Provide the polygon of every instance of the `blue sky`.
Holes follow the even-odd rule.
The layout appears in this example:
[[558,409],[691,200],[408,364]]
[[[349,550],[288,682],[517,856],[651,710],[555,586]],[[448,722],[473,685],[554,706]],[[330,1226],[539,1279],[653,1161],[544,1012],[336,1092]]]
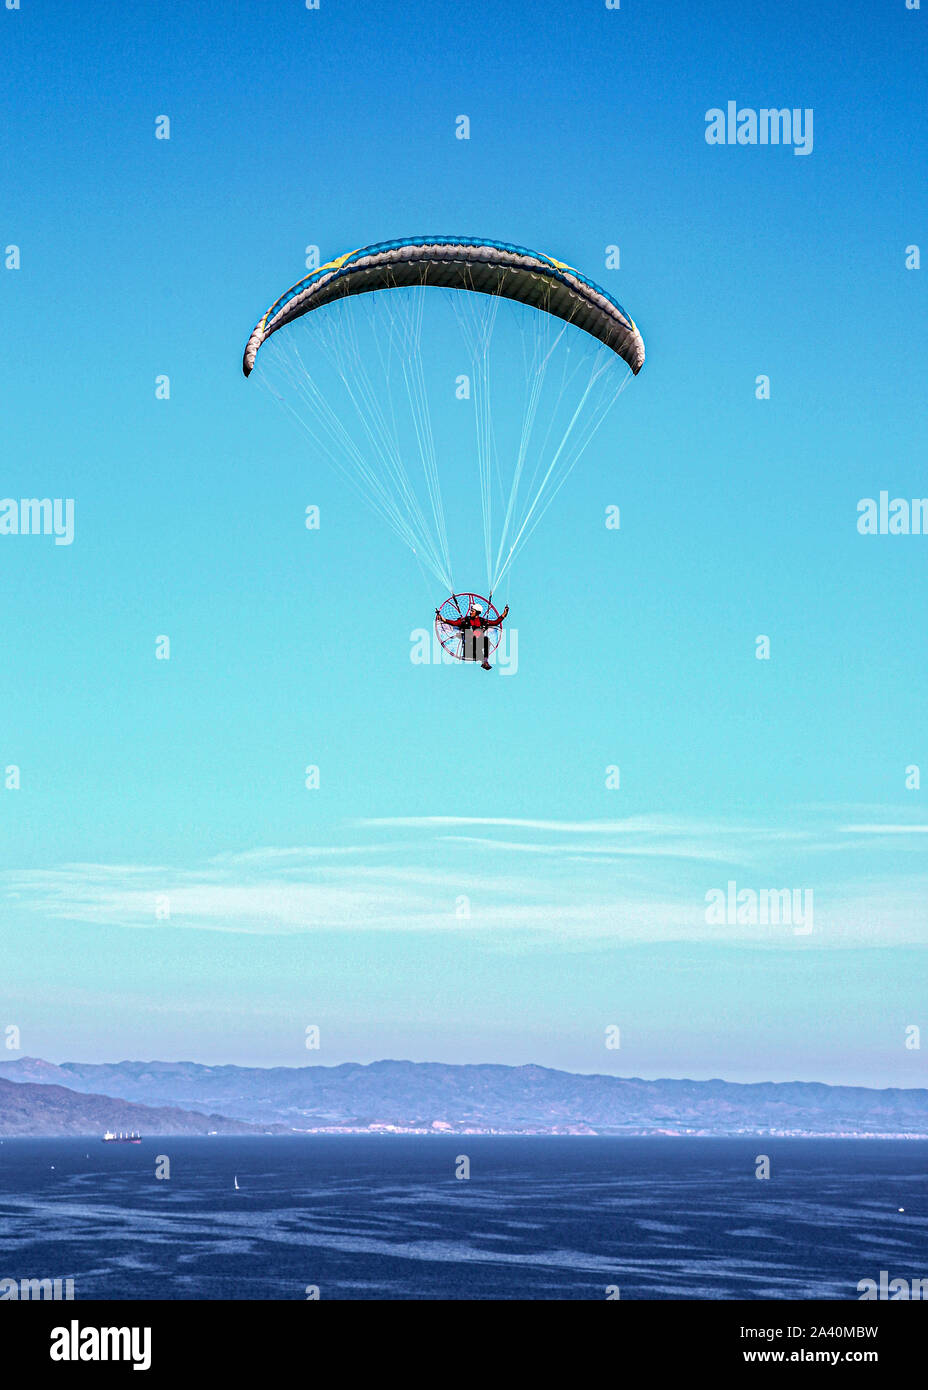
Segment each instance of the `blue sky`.
[[[904,1029],[924,1019],[926,793],[905,788],[906,767],[926,764],[926,536],[859,536],[858,499],[925,496],[923,272],[905,269],[905,247],[925,243],[925,15],[903,5],[577,5],[366,3],[121,4],[119,12],[26,1],[1,17],[7,106],[0,243],[21,248],[21,269],[0,271],[6,333],[2,496],[75,498],[75,543],[0,535],[4,659],[0,667],[0,765],[21,767],[22,789],[0,792],[1,1023],[20,1026],[24,1052],[55,1058],[171,1057],[290,1064],[381,1058],[523,1062],[623,1073],[926,1084],[922,1052],[904,1048]],[[283,413],[239,371],[243,341],[272,298],[301,275],[308,243],[326,255],[421,230],[485,235],[548,251],[597,279],[635,315],[649,358],[520,559],[506,593],[519,643],[512,676],[410,662],[410,637],[438,603],[402,546],[304,446]],[[707,145],[705,113],[728,102],[814,110],[814,150]],[[814,892],[813,931],[706,922],[706,894],[728,885]],[[304,1028],[322,1026],[321,1052],[305,1052]],[[603,1049],[608,1024],[623,1028],[622,1051]],[[318,533],[301,524],[307,503],[322,508]],[[157,635],[171,636],[171,661],[155,661]],[[471,140],[453,138],[458,114],[471,116]],[[607,505],[621,506],[621,531],[605,529]],[[154,398],[159,373],[171,376],[171,400]],[[759,373],[771,377],[771,400],[754,399]],[[770,636],[771,660],[754,659],[757,635]],[[621,270],[604,268],[608,245],[621,246]],[[171,140],[153,138],[160,114],[171,116]],[[319,765],[319,790],[303,787],[306,765]]]

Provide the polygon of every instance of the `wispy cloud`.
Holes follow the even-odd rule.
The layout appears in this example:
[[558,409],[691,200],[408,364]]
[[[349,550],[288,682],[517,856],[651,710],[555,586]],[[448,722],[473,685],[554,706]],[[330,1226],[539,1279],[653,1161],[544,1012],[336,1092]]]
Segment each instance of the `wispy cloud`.
[[[81,863],[0,873],[0,903],[23,916],[110,926],[282,934],[322,931],[491,931],[500,940],[507,934],[527,933],[569,941],[747,940],[798,944],[789,929],[706,923],[706,896],[736,882],[738,889],[812,891],[815,901],[815,945],[890,944],[928,941],[925,909],[928,874],[911,872],[909,854],[893,857],[885,825],[837,826],[833,815],[795,825],[731,823],[651,817],[603,821],[528,820],[504,817],[403,817],[363,821],[365,844],[258,847],[220,854],[193,866]],[[921,833],[926,827],[894,823],[900,833]]]
[[302,846],[281,848],[264,846],[245,851],[221,853],[212,857],[209,862],[218,865],[274,865],[284,866],[331,858],[340,858],[390,852],[395,846],[385,843],[380,845],[348,846]]
[[368,818],[355,823],[361,826],[430,829],[461,827],[508,828],[552,833],[617,835],[672,835],[696,837],[710,831],[717,834],[722,831],[766,838],[801,838],[806,832],[793,828],[691,820],[659,816],[638,816],[607,820],[595,819],[573,820],[533,819],[508,817],[419,816],[408,817]]
[[928,832],[928,825],[922,824],[877,824],[848,825],[841,828],[843,833],[874,836],[893,835],[924,834]]
[[443,843],[472,844],[505,853],[565,857],[592,856],[599,860],[627,858],[671,858],[708,860],[725,863],[732,863],[732,854],[707,845],[665,844],[617,844],[610,846],[602,843],[586,845],[575,843],[532,843],[462,835],[441,836]]

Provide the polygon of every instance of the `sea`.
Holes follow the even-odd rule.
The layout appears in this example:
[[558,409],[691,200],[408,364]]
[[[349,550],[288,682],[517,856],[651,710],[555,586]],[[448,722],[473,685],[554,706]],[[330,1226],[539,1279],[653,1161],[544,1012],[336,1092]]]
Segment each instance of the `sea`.
[[[6,1139],[0,1142],[0,1280],[71,1279],[74,1299],[139,1300],[556,1300],[857,1299],[859,1280],[928,1277],[928,1141],[765,1138],[407,1135],[145,1137],[140,1145],[104,1144],[98,1139]],[[769,1160],[769,1177],[756,1177],[762,1155]]]

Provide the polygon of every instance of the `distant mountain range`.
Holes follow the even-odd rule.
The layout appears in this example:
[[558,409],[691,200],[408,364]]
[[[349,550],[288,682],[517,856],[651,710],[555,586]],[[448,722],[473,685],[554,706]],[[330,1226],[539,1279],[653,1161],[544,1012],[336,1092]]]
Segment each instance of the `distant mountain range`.
[[394,1061],[326,1066],[255,1068],[205,1065],[189,1062],[52,1063],[23,1057],[0,1065],[0,1135],[88,1133],[110,1128],[165,1133],[396,1130],[442,1132],[758,1135],[768,1134],[928,1136],[928,1089],[877,1089],[799,1082],[743,1084],[721,1081],[655,1080],[576,1074],[536,1066],[464,1065]]
[[0,1077],[0,1137],[104,1134],[105,1130],[167,1135],[219,1133],[255,1133],[255,1126],[218,1116],[191,1112],[173,1107],[161,1108],[132,1104],[106,1095],[82,1093],[54,1084],[17,1083]]

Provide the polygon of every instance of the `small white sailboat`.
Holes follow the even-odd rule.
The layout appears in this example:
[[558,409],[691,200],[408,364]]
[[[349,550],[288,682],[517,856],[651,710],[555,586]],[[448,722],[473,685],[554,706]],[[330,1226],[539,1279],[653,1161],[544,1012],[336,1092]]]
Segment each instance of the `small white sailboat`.
[[236,1175],[234,1178],[234,1190],[239,1191],[240,1189]]

